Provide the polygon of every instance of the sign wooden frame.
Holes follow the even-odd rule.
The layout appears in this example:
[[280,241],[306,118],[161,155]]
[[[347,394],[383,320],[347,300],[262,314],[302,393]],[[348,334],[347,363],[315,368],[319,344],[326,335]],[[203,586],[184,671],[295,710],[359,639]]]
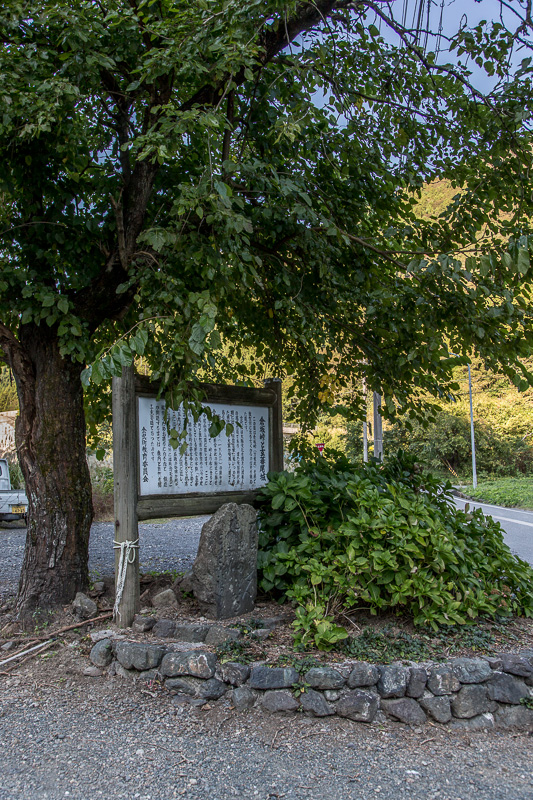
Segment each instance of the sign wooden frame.
[[[139,544],[138,521],[158,518],[210,514],[228,502],[253,504],[259,490],[156,495],[140,496],[140,456],[137,413],[137,397],[157,397],[159,386],[148,379],[134,374],[133,367],[123,368],[122,377],[112,379],[113,424],[115,539],[115,576],[117,602],[115,606],[115,617],[122,626],[130,626],[139,608]],[[206,384],[200,386],[204,393],[203,402],[242,406],[260,406],[269,409],[269,470],[280,472],[283,468],[283,439],[281,381],[276,379],[266,380],[264,388],[253,388]]]

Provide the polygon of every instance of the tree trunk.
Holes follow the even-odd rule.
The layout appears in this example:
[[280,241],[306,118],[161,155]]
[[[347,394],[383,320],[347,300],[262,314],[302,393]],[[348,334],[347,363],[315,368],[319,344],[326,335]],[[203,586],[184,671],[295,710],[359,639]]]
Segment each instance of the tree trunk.
[[90,477],[86,459],[83,396],[80,377],[83,366],[61,356],[55,334],[43,325],[24,325],[19,338],[21,349],[12,362],[20,403],[20,413],[16,425],[17,452],[24,477],[29,504],[27,537],[23,565],[18,589],[17,610],[25,614],[37,608],[51,608],[72,601],[77,591],[85,590],[88,585],[88,544],[93,512]]

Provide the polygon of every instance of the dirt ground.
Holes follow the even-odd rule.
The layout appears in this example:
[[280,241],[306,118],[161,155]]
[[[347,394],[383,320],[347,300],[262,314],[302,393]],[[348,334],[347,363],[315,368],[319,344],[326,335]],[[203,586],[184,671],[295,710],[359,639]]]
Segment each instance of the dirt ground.
[[[496,622],[483,621],[467,627],[436,632],[415,629],[410,620],[388,614],[377,618],[360,611],[339,621],[349,630],[350,638],[329,653],[310,647],[298,652],[294,646],[294,611],[288,604],[280,605],[260,597],[252,614],[225,620],[209,620],[201,612],[194,598],[181,592],[174,576],[164,574],[159,576],[147,575],[141,580],[141,614],[188,623],[213,623],[241,630],[241,639],[217,646],[202,645],[224,660],[261,661],[273,664],[289,664],[302,659],[333,663],[349,660],[366,660],[375,662],[444,660],[452,656],[491,655],[500,652],[513,652],[533,647],[533,620],[513,618]],[[169,642],[156,639],[152,633],[138,633],[128,629],[120,629],[112,623],[113,578],[105,578],[101,586],[89,593],[98,605],[98,618],[83,623],[74,615],[71,605],[54,613],[38,612],[24,626],[16,617],[13,607],[7,604],[0,608],[0,677],[17,672],[25,661],[30,671],[32,663],[40,680],[45,679],[50,665],[50,679],[57,680],[60,663],[63,681],[72,668],[79,674],[81,657],[86,668],[89,663],[87,658],[93,643],[89,633],[99,629],[112,629],[137,641]],[[154,609],[151,604],[152,597],[164,588],[174,588],[178,601],[177,608]],[[1,665],[16,653],[47,642],[46,652],[37,651]]]

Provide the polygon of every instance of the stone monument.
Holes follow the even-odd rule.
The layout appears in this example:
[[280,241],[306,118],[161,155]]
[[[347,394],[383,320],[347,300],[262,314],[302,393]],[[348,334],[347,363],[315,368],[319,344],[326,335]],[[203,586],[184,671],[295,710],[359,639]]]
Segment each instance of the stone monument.
[[258,542],[257,517],[255,509],[250,505],[245,504],[227,503],[220,508],[202,528],[197,556],[192,569],[192,588],[202,610],[206,615],[216,619],[224,619],[253,611],[257,590],[257,556]]

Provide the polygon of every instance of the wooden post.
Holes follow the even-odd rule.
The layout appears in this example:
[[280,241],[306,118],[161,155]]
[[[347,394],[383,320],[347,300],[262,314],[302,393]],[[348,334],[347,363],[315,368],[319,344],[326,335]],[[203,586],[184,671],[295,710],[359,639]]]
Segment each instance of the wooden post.
[[265,388],[271,389],[276,395],[276,402],[271,410],[270,417],[270,470],[278,472],[284,470],[283,439],[283,424],[282,401],[282,383],[280,378],[272,378],[264,381]]
[[112,385],[114,481],[115,551],[115,585],[116,597],[119,602],[115,604],[114,620],[123,627],[129,627],[140,607],[139,558],[139,541],[137,513],[137,459],[136,410],[134,384],[134,367],[123,367],[121,378],[113,378]]

